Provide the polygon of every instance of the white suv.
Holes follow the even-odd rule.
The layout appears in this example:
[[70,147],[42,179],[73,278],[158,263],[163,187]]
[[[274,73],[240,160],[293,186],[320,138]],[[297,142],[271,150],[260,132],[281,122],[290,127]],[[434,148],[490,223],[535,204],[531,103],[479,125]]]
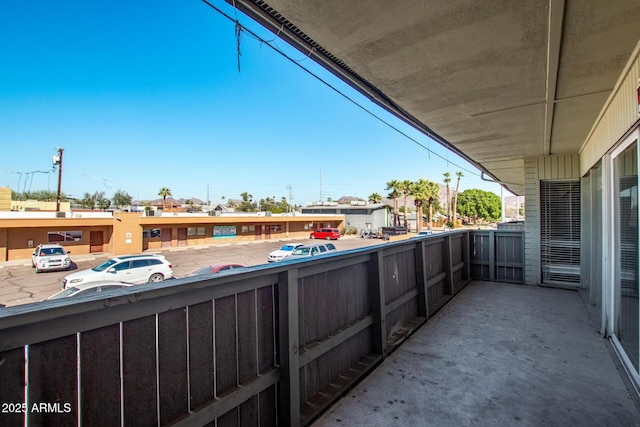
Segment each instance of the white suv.
[[71,252],[67,252],[64,247],[56,243],[57,244],[41,244],[37,246],[32,254],[32,267],[35,268],[35,272],[38,273],[49,270],[68,270],[71,266],[71,261],[68,255]]
[[301,246],[292,251],[291,255],[286,258],[286,260],[298,259],[312,257],[319,255],[336,252],[337,250],[333,243],[315,243],[317,244],[305,245]]
[[114,257],[94,268],[89,270],[84,270],[67,275],[63,280],[63,289],[82,283],[86,283],[98,281],[115,281],[133,284],[139,284],[162,281],[173,277],[172,264],[167,261],[163,255],[150,254],[146,255],[134,255]]

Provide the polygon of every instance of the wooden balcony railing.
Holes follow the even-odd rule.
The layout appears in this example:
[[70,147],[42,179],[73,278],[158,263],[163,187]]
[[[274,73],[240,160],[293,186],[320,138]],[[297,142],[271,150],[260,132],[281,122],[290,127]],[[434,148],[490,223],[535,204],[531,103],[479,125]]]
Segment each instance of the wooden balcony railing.
[[499,252],[505,243],[514,248],[523,240],[521,231],[503,236],[500,232],[454,231],[320,257],[307,262],[289,262],[255,267],[243,273],[218,277],[180,279],[128,289],[105,299],[56,300],[9,308],[0,312],[0,402],[4,405],[0,414],[0,425],[103,425],[205,425],[217,419],[218,425],[298,425],[308,423],[372,369],[471,280],[477,271],[480,279],[494,270],[495,278],[520,277],[513,256],[503,260]]

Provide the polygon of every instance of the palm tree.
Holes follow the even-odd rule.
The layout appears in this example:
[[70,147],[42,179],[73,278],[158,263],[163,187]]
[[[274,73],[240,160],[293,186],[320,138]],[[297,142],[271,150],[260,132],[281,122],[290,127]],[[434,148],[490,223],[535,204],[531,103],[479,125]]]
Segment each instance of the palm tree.
[[393,180],[386,183],[386,190],[391,190],[391,193],[389,195],[393,200],[394,226],[397,226],[398,218],[398,199],[399,191],[401,186],[401,182],[397,180]]
[[163,199],[163,212],[166,208],[166,205],[165,207],[166,201],[166,197],[172,195],[171,190],[167,187],[162,187],[159,191],[158,196],[161,196]]
[[401,182],[400,190],[401,190],[403,194],[404,214],[404,227],[408,229],[408,216],[407,199],[410,192],[410,188],[413,182],[409,180],[405,180]]
[[368,197],[368,200],[373,203],[379,203],[382,201],[382,197],[379,193],[375,192]]
[[451,221],[451,207],[450,188],[451,176],[449,172],[446,172],[442,175],[444,176],[444,180],[443,180],[446,186],[446,196],[447,216],[447,222]]
[[420,180],[412,184],[410,191],[417,209],[417,225],[418,223],[417,231],[419,232],[422,228],[422,214],[424,205],[426,202],[429,208],[428,215],[428,229],[432,231],[433,215],[433,210],[439,208],[440,194],[440,187],[438,183],[421,178]]
[[440,205],[440,187],[438,183],[425,180],[427,189],[427,200],[429,208],[429,226],[428,224],[429,230],[432,230],[433,216],[433,208],[438,209]]
[[458,194],[461,177],[464,177],[463,172],[457,170],[456,174],[457,178],[457,182],[455,191],[454,195],[453,212],[453,228],[455,228],[455,223],[457,216],[457,206]]
[[423,206],[428,197],[427,191],[428,189],[427,185],[427,181],[421,178],[417,182],[413,182],[408,190],[413,198],[416,209],[416,232],[420,232],[422,230],[423,220],[422,222],[423,212]]

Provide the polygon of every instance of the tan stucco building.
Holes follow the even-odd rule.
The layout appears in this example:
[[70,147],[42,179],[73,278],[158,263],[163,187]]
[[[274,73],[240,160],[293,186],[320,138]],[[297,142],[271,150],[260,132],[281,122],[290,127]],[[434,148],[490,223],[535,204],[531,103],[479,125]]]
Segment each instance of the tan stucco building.
[[140,253],[146,250],[173,247],[222,244],[243,241],[308,237],[310,231],[323,227],[344,228],[344,215],[291,215],[241,214],[214,216],[187,214],[166,214],[162,216],[145,216],[141,213],[117,212],[74,212],[0,212],[0,262],[30,258],[33,247],[41,243],[59,242],[74,254],[111,253],[115,255]]

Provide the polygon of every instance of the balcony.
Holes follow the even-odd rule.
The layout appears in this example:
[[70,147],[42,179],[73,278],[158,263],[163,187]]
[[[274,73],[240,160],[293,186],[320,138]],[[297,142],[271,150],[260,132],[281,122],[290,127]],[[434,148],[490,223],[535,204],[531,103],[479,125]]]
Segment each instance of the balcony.
[[471,231],[465,230],[411,239],[317,258],[311,261],[259,266],[240,274],[197,279],[181,279],[133,288],[107,299],[86,298],[76,301],[51,301],[7,309],[0,313],[0,401],[13,405],[0,415],[1,425],[117,425],[224,425],[377,424],[488,424],[521,422],[527,424],[593,421],[601,425],[635,425],[640,416],[578,292],[497,283],[523,281],[523,233],[518,231]]

